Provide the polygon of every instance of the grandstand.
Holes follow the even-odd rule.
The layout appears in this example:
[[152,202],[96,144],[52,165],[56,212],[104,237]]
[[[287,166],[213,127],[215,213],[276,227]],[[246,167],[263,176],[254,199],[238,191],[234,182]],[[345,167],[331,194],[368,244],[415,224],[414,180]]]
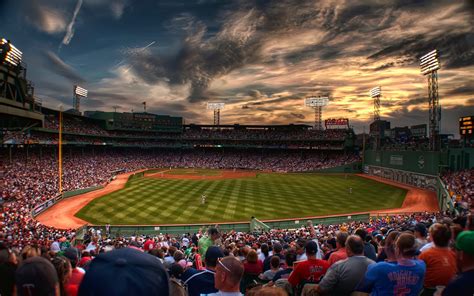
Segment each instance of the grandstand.
[[474,290],[472,278],[474,259],[474,152],[471,116],[460,117],[460,141],[442,140],[438,132],[427,138],[428,125],[424,124],[391,128],[389,121],[378,118],[370,124],[370,133],[359,141],[347,118],[326,119],[325,130],[319,117],[318,127],[298,123],[281,125],[245,124],[185,124],[185,117],[145,112],[132,112],[86,111],[46,108],[35,96],[33,83],[27,80],[25,64],[21,62],[21,56],[9,41],[1,38],[0,83],[0,295],[141,295],[148,293],[159,295],[225,295],[212,293],[220,291],[241,295],[350,295],[354,292],[378,295],[462,295],[472,295]]

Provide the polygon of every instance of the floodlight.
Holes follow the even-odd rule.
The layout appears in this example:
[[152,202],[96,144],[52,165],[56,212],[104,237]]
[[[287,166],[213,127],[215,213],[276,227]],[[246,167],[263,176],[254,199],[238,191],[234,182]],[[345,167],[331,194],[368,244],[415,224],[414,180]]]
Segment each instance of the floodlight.
[[225,108],[225,103],[221,102],[208,102],[207,105],[207,109],[209,110],[213,110],[214,114],[214,126],[219,126],[220,124],[220,110]]
[[378,97],[376,96],[381,96],[381,88],[382,87],[379,86],[375,87],[370,90],[370,94],[371,98]]
[[436,49],[426,54],[420,58],[420,65],[422,74],[425,75],[437,70],[440,69],[440,66],[438,58],[438,53]]
[[328,105],[329,101],[329,98],[327,97],[309,97],[305,99],[305,106],[310,107],[317,107],[324,106]]
[[74,91],[75,95],[83,97],[87,97],[88,93],[89,92],[85,89],[81,87],[76,85],[74,88]]
[[217,110],[224,109],[225,105],[225,103],[221,102],[208,102],[207,105],[207,109],[210,110]]
[[16,48],[13,44],[9,43],[4,37],[0,41],[0,46],[2,49],[4,45],[8,43],[10,48],[9,49],[5,56],[5,61],[14,66],[16,66],[20,64],[22,59],[22,52]]

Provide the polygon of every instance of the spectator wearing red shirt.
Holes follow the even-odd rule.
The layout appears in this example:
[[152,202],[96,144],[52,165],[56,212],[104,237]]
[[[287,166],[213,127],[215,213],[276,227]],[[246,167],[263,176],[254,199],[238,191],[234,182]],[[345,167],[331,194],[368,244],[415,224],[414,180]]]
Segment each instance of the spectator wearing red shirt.
[[328,260],[328,262],[330,266],[337,262],[338,261],[346,259],[348,256],[346,250],[345,244],[348,237],[348,233],[344,232],[339,232],[336,237],[336,245],[337,251],[333,252],[330,256]]
[[73,247],[68,247],[64,252],[64,256],[69,259],[72,269],[71,275],[68,281],[65,285],[65,289],[68,293],[69,296],[76,296],[85,273],[83,269],[76,266],[79,261],[79,250]]
[[305,248],[307,259],[299,262],[295,262],[295,266],[288,279],[289,283],[294,287],[308,283],[318,283],[320,279],[326,272],[329,267],[329,262],[315,258],[318,251],[318,247],[317,243],[311,240],[306,243]]
[[244,263],[244,274],[253,275],[260,275],[263,271],[263,265],[262,261],[258,259],[258,255],[256,251],[252,249],[253,250],[250,250],[246,257],[246,261]]

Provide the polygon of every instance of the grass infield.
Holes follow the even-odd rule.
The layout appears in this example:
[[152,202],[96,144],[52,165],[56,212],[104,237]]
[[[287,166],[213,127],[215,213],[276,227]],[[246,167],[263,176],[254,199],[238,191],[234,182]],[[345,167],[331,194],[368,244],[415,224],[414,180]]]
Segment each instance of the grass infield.
[[[346,175],[295,174],[257,173],[256,177],[215,180],[163,179],[144,177],[130,179],[125,188],[96,199],[80,210],[75,216],[94,224],[120,224],[127,225],[150,224],[180,224],[247,221],[253,216],[261,220],[291,218],[369,211],[401,207],[407,190],[353,175]],[[215,176],[221,173],[217,170],[180,169],[165,173],[186,176],[192,175]],[[207,195],[205,204],[201,204],[201,198],[203,194]],[[352,187],[352,194],[348,191]]]

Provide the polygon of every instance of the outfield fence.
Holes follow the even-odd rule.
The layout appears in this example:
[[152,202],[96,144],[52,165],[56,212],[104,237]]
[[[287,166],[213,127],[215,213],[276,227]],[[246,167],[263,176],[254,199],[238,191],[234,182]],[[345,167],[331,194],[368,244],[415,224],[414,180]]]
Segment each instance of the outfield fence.
[[[205,224],[169,225],[110,225],[109,231],[111,236],[121,236],[144,235],[175,234],[196,233],[200,230],[204,230],[212,226],[218,225],[219,229],[222,231],[228,232],[233,230],[239,232],[248,232],[252,230],[251,225],[252,221],[247,222],[237,222]],[[294,229],[304,227],[310,220],[314,225],[321,224],[337,224],[348,223],[353,221],[368,222],[370,218],[370,213],[362,213],[364,214],[348,215],[338,215],[322,217],[311,217],[290,219],[272,220],[262,220],[263,223],[272,229]],[[100,229],[104,234],[106,230],[106,225],[87,225],[88,229]]]

